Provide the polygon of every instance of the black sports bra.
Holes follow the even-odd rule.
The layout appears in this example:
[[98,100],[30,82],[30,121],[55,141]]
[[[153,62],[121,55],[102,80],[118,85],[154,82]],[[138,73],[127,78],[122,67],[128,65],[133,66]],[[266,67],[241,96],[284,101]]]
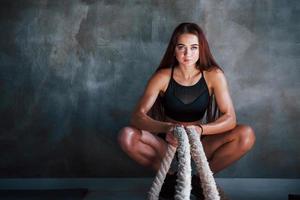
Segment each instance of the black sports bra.
[[209,91],[202,72],[201,71],[202,75],[199,81],[195,84],[191,86],[184,86],[178,83],[173,79],[173,75],[174,67],[172,69],[171,76],[168,87],[164,94],[162,98],[162,103],[164,107],[165,113],[167,116],[177,121],[186,122],[191,122],[196,121],[202,119],[209,104]]

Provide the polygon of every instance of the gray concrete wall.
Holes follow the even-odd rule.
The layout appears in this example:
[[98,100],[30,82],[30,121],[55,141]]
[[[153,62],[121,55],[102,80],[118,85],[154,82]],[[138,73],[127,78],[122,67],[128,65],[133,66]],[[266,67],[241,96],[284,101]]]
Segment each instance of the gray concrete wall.
[[253,150],[239,161],[217,176],[222,177],[255,177],[300,178],[300,172],[299,99],[299,32],[300,2],[295,0],[284,1],[280,0],[248,0],[244,1],[232,0],[193,0],[189,1],[173,0],[132,0],[128,1],[108,0],[98,1],[94,0],[74,1],[47,0],[7,1],[0,2],[0,119],[0,169],[0,177],[99,177],[122,176],[149,176],[151,172],[137,165],[122,152],[116,142],[117,131],[128,123],[133,107],[142,93],[147,81],[158,65],[174,27],[181,22],[189,21],[198,23],[205,31],[215,58],[225,71],[236,110],[239,123],[250,124],[256,132],[257,141]]

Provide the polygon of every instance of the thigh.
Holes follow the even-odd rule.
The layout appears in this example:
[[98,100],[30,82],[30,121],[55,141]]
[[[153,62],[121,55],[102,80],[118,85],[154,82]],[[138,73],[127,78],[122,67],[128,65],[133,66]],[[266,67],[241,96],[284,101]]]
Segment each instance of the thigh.
[[203,146],[205,152],[208,159],[210,159],[213,153],[220,147],[224,144],[232,141],[238,138],[238,134],[237,133],[242,127],[241,125],[237,125],[235,128],[229,131],[217,134],[210,135],[206,135],[201,139]]
[[144,130],[140,130],[141,132],[141,136],[140,141],[144,143],[145,144],[149,145],[155,149],[161,156],[165,156],[164,155],[167,149],[167,145],[168,145],[166,141],[160,137],[148,131]]

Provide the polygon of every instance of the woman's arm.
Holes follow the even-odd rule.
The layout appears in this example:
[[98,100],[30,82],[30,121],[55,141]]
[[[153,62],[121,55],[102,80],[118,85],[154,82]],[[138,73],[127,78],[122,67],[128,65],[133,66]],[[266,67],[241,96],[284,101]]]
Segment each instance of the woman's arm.
[[131,125],[136,127],[139,129],[146,130],[152,133],[154,133],[167,132],[171,130],[173,126],[173,123],[167,122],[163,122],[155,120],[148,116],[147,114],[155,102],[160,92],[165,85],[168,81],[168,76],[165,75],[163,70],[159,70],[161,71],[156,72],[149,80],[143,95],[140,99],[132,115],[130,122]]
[[211,71],[209,77],[210,75],[211,84],[216,100],[219,109],[222,114],[221,115],[216,121],[206,124],[202,125],[203,129],[203,135],[206,135],[222,133],[228,131],[232,129],[236,126],[236,116],[228,88],[228,85],[224,74],[220,69],[216,69]]

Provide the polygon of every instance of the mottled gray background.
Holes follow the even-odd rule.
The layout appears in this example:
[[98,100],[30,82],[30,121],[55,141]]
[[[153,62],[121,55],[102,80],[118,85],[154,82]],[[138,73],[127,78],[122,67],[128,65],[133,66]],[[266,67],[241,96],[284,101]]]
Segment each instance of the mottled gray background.
[[182,22],[189,21],[198,23],[205,31],[215,58],[225,71],[236,110],[239,123],[250,124],[256,132],[257,141],[253,150],[239,161],[217,176],[222,177],[259,177],[300,178],[300,135],[299,68],[299,37],[300,1],[294,0],[193,0],[189,1],[175,0],[105,0],[101,1],[91,0],[79,1],[44,0],[10,1],[2,0],[0,4],[0,96],[1,100],[0,107],[0,177],[95,177],[146,176],[153,175],[151,171],[137,165],[122,152],[116,142],[117,131],[128,123],[133,107],[142,93],[148,79],[157,67],[164,52],[168,41],[175,26]]

